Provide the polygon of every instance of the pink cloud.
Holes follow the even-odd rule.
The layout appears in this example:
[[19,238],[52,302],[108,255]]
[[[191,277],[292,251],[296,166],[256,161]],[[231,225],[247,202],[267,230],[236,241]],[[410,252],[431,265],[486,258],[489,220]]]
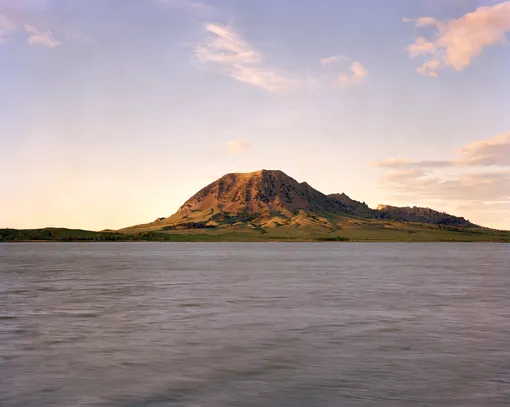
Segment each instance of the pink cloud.
[[422,17],[415,19],[404,18],[404,22],[413,22],[418,27],[433,27],[435,32],[431,38],[419,37],[411,44],[407,48],[410,57],[425,56],[431,58],[417,69],[418,73],[437,78],[439,69],[450,68],[460,71],[468,67],[473,59],[481,54],[484,48],[500,44],[506,44],[506,34],[510,29],[510,0],[505,2],[491,6],[481,7],[472,12],[466,14],[459,18],[446,21],[439,21],[431,17]]

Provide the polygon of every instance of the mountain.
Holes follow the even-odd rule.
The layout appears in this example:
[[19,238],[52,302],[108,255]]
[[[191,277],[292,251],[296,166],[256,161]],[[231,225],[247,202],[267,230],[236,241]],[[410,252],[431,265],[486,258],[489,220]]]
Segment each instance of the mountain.
[[0,229],[0,241],[28,241],[41,240],[64,241],[269,241],[273,240],[318,241],[489,241],[510,242],[510,232],[493,230],[476,225],[463,218],[440,212],[427,208],[380,205],[374,210],[364,202],[357,201],[342,193],[326,195],[304,182],[299,182],[279,170],[262,170],[256,172],[227,174],[203,188],[184,203],[175,214],[168,217],[160,217],[152,222],[128,227],[117,231],[109,230],[98,232],[57,228],[32,229],[28,230]]
[[262,170],[254,172],[241,174],[237,173],[227,174],[204,188],[183,204],[177,213],[189,215],[194,212],[213,208],[217,208],[225,213],[229,213],[235,216],[251,216],[262,217],[274,211],[282,212],[288,215],[300,209],[315,212],[338,212],[344,210],[344,205],[333,201],[327,196],[313,188],[305,182],[301,184],[281,171]]
[[[333,199],[313,188],[305,182],[300,183],[279,170],[263,170],[249,173],[235,173],[227,174],[205,187],[185,202],[174,215],[168,218],[161,218],[149,224],[135,226],[134,229],[145,229],[152,230],[156,227],[170,229],[195,229],[225,226],[244,223],[259,227],[273,227],[284,223],[303,224],[316,224],[324,227],[328,224],[327,219],[317,216],[322,213],[333,214],[344,214],[349,212],[349,208],[341,202]],[[122,229],[122,231],[129,231],[134,227]]]
[[344,193],[326,195],[304,182],[300,182],[278,170],[262,170],[257,172],[227,174],[203,188],[190,198],[170,217],[161,217],[150,223],[128,227],[117,231],[129,235],[159,236],[168,239],[213,240],[257,240],[278,239],[320,240],[477,240],[506,239],[509,234],[495,234],[490,229],[482,228],[463,218],[425,208],[403,208],[381,205],[376,209],[370,208],[366,203],[354,200]]

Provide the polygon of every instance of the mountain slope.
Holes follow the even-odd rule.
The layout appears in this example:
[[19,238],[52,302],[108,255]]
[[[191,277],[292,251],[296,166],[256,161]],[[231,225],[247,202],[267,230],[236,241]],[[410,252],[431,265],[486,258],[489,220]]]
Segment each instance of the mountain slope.
[[368,207],[368,205],[364,202],[360,202],[352,199],[344,193],[335,193],[327,195],[329,198],[341,203],[347,208],[348,212],[354,215],[361,216],[376,216],[376,211]]
[[433,210],[428,208],[416,207],[398,207],[387,205],[379,205],[377,209],[381,218],[384,219],[389,219],[410,222],[427,223],[436,225],[453,226],[473,228],[479,228],[479,226],[470,222],[464,218],[451,215],[446,213]]
[[418,236],[422,231],[426,232],[423,239],[427,240],[431,230],[437,231],[462,232],[476,233],[480,227],[462,218],[425,208],[401,208],[381,205],[375,210],[364,203],[352,199],[343,193],[326,195],[315,189],[305,182],[299,182],[279,170],[262,170],[249,173],[235,173],[227,174],[203,188],[184,203],[176,213],[167,218],[159,218],[152,222],[121,229],[120,232],[131,234],[154,232],[195,234],[256,233],[268,234],[276,236],[284,232],[289,236],[331,236],[340,234],[353,236],[357,239],[361,236],[369,236],[380,239],[390,236],[403,240]]
[[[263,170],[249,173],[232,173],[224,176],[205,187],[185,202],[173,216],[144,225],[139,225],[134,229],[154,230],[154,226],[160,228],[173,229],[205,228],[232,225],[238,223],[246,223],[263,227],[270,227],[286,223],[305,224],[316,224],[325,227],[331,226],[326,218],[319,217],[324,213],[336,215],[349,213],[349,208],[341,202],[337,201],[318,191],[305,182],[300,183],[279,170]],[[133,228],[127,228],[122,231],[128,231]]]

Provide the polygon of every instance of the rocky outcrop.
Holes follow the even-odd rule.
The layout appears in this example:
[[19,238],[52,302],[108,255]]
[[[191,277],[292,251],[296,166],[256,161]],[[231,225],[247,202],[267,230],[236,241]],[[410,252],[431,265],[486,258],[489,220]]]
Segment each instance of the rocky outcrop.
[[369,205],[364,202],[357,201],[352,199],[344,193],[337,193],[333,194],[330,194],[327,196],[343,204],[347,208],[348,212],[354,215],[366,217],[367,216],[371,216],[375,215],[375,211],[367,206]]
[[347,210],[345,205],[316,190],[306,183],[300,183],[281,171],[275,170],[262,170],[255,172],[242,174],[238,173],[227,174],[204,188],[184,203],[179,209],[177,213],[183,215],[190,215],[197,211],[212,210],[212,212],[223,212],[235,217],[266,216],[275,212],[282,213],[287,216],[295,214],[300,210],[311,212],[322,212],[341,213]]
[[465,227],[479,227],[464,218],[451,215],[446,213],[433,210],[429,208],[419,207],[397,207],[389,205],[378,205],[377,211],[380,218],[407,222],[426,223],[436,225]]

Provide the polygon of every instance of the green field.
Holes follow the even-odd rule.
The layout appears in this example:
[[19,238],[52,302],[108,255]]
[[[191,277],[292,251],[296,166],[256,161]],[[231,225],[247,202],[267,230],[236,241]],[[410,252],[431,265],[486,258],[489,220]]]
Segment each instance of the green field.
[[438,228],[426,226],[408,226],[404,228],[396,226],[392,228],[378,226],[366,227],[356,227],[331,230],[324,230],[324,228],[299,228],[282,226],[261,231],[244,227],[240,227],[234,230],[211,229],[150,232],[148,234],[156,238],[171,241],[382,241],[389,242],[414,241],[418,242],[459,241],[471,242],[476,241],[487,241],[510,242],[510,232],[498,231],[486,229],[476,229],[459,231],[455,230],[442,230]]
[[341,227],[328,229],[323,227],[313,227],[294,225],[284,225],[276,227],[264,228],[249,224],[226,227],[198,229],[147,231],[125,233],[120,233],[107,231],[99,232],[71,229],[53,228],[21,230],[11,229],[0,229],[0,241],[118,241],[219,242],[217,241],[236,242],[292,241],[342,241],[425,242],[445,242],[450,241],[473,242],[510,242],[510,232],[481,228],[468,229],[420,224],[361,220],[348,222]]

